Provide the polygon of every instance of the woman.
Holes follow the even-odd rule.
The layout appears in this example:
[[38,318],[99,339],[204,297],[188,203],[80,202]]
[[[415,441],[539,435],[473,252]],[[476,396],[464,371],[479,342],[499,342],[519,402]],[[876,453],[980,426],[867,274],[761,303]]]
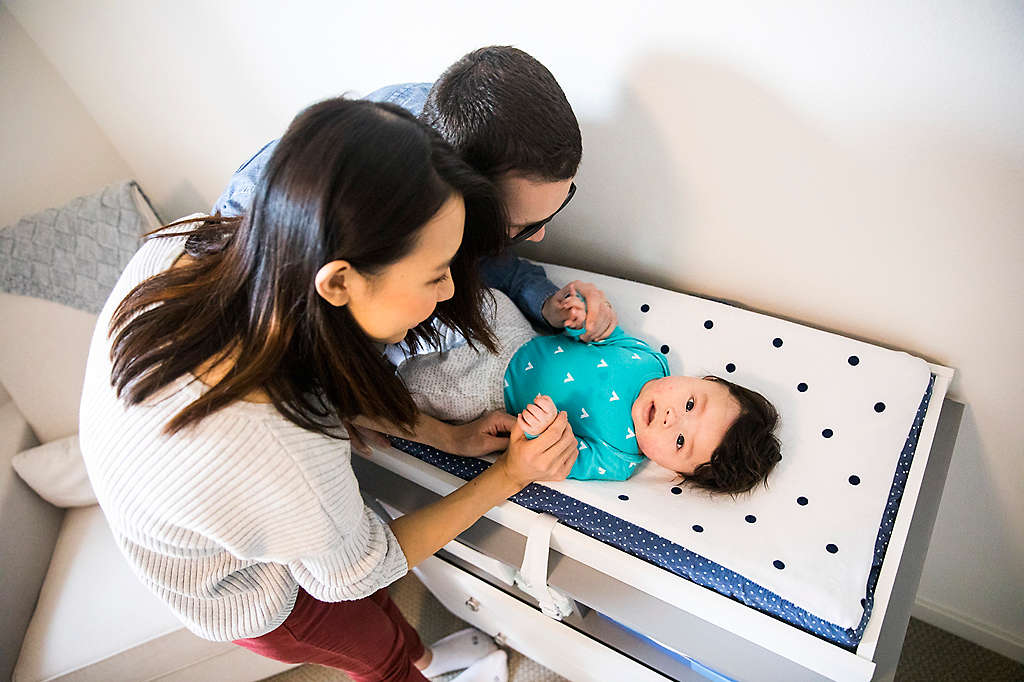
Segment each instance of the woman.
[[[565,478],[576,456],[575,441],[564,417],[536,440],[526,441],[517,429],[504,441],[495,435],[501,426],[512,427],[507,415],[492,415],[462,431],[423,417],[380,350],[389,342],[432,338],[431,314],[473,341],[493,350],[494,342],[479,312],[482,295],[474,268],[476,257],[501,244],[502,215],[489,187],[437,137],[400,108],[336,99],[312,106],[294,119],[261,178],[252,208],[243,219],[208,218],[177,223],[143,245],[123,274],[101,314],[91,346],[81,408],[80,438],[89,474],[118,543],[140,577],[199,637],[238,643],[273,659],[338,666],[358,680],[420,680],[467,663],[467,643],[427,651],[382,589],[529,482]],[[467,455],[508,447],[487,472],[445,498],[387,525],[362,504],[341,422],[356,419],[367,425],[406,431],[419,439],[448,442],[475,430]]]

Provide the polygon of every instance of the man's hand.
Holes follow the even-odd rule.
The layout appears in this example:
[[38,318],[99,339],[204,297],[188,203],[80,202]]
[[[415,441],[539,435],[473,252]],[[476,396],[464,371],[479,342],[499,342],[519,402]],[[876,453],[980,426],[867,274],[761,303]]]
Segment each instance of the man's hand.
[[[603,292],[591,283],[574,280],[547,299],[542,308],[542,313],[546,321],[553,327],[567,327],[578,328],[585,325],[586,330],[579,340],[586,342],[602,340],[611,334],[617,324],[617,314]],[[583,297],[584,301],[578,300],[577,293]]]
[[364,457],[371,457],[373,447],[380,447],[385,448],[390,446],[390,443],[385,435],[377,431],[362,426],[358,426],[346,420],[343,424],[347,431],[349,437],[351,450],[356,453]]
[[452,427],[449,435],[450,443],[444,450],[452,454],[474,457],[503,450],[509,445],[509,434],[516,422],[516,418],[506,413],[502,410],[495,410],[485,414],[472,422]]

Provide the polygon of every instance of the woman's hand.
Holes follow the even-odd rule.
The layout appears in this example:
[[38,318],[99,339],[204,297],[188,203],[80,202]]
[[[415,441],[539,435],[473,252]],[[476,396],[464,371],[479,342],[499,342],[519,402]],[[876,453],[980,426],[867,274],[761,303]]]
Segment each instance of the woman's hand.
[[515,418],[501,410],[495,410],[485,414],[477,419],[462,425],[450,426],[447,436],[448,445],[440,449],[452,454],[474,457],[503,450],[509,445],[509,434],[515,423]]
[[502,467],[507,477],[521,488],[535,481],[553,481],[566,479],[578,455],[577,441],[568,422],[567,413],[563,411],[558,414],[550,425],[534,439],[527,439],[519,425],[515,424],[511,431],[508,449],[496,462],[494,466]]
[[[574,280],[547,299],[542,308],[543,317],[554,327],[568,327],[578,328],[585,325],[586,330],[579,340],[586,342],[602,340],[610,335],[617,325],[617,314],[603,292],[591,283]],[[580,301],[576,296],[577,292],[585,301]]]
[[498,424],[513,424],[508,448],[492,466],[445,497],[392,521],[390,525],[405,555],[409,566],[413,567],[431,555],[472,524],[490,509],[534,481],[565,479],[577,457],[577,443],[568,422],[566,413],[562,412],[536,439],[527,440],[511,416],[500,412],[486,415],[475,423],[496,429]]

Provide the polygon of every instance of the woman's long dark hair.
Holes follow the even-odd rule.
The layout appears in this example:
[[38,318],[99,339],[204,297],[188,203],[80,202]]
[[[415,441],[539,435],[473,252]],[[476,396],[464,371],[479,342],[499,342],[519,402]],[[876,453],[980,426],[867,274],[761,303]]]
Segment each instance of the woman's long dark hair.
[[[277,145],[258,183],[250,211],[242,218],[209,217],[178,224],[183,230],[164,230],[157,236],[189,235],[185,251],[194,260],[140,282],[121,302],[111,319],[112,386],[128,404],[140,403],[171,382],[211,360],[232,359],[233,366],[221,380],[169,421],[164,430],[171,434],[256,390],[263,390],[283,416],[303,428],[338,437],[338,421],[360,415],[410,426],[418,414],[410,395],[376,344],[364,333],[345,306],[335,308],[318,295],[314,286],[316,272],[327,262],[344,258],[359,272],[372,277],[413,250],[419,231],[454,192],[463,195],[467,219],[462,245],[450,267],[456,290],[454,297],[438,305],[433,316],[493,352],[496,342],[480,312],[485,294],[477,270],[478,257],[498,252],[504,243],[505,213],[492,185],[463,162],[439,136],[399,107],[337,98],[313,105],[297,116]],[[412,346],[438,341],[430,319],[410,331],[405,340]]]

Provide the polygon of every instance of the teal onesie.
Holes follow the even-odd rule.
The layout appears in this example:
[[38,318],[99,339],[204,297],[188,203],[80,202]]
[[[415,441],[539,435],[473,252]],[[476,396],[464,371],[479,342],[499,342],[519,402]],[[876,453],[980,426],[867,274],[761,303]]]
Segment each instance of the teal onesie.
[[578,479],[626,480],[644,458],[637,445],[631,415],[632,406],[645,382],[670,375],[667,360],[647,344],[617,328],[604,340],[588,343],[578,340],[585,330],[565,328],[564,333],[533,338],[514,354],[505,371],[504,396],[506,410],[513,415],[520,413],[539,394],[549,394],[558,410],[567,412],[569,422],[578,440],[579,455],[568,477]]

